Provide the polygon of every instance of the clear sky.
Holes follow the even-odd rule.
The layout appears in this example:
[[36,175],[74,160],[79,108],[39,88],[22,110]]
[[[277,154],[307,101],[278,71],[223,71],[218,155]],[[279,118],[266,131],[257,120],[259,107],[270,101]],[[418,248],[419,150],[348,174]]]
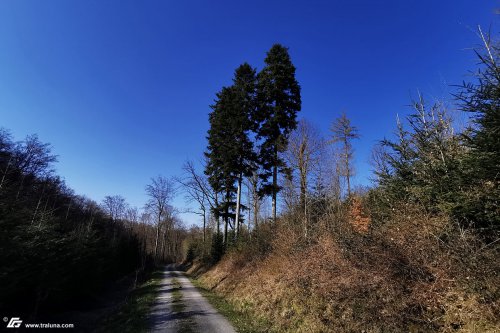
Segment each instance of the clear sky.
[[[467,71],[475,68],[476,60],[470,48],[480,43],[473,30],[478,24],[497,33],[499,16],[494,13],[500,6],[498,1],[476,0],[417,0],[364,1],[346,0],[316,1],[130,1],[118,0],[46,1],[0,0],[0,126],[11,130],[17,140],[36,132],[42,141],[51,143],[59,159],[56,170],[76,192],[100,201],[106,195],[121,194],[131,204],[141,208],[145,201],[144,188],[150,178],[159,174],[170,176],[180,175],[185,159],[199,160],[206,145],[209,107],[217,91],[224,85],[229,85],[235,68],[245,60],[261,70],[266,51],[277,41],[289,47],[302,91],[303,110],[299,115],[315,124],[326,134],[331,123],[344,109],[363,137],[356,143],[357,184],[367,184],[370,173],[368,161],[372,145],[393,131],[396,114],[406,115],[411,96],[419,90],[429,99],[448,98],[453,86],[467,78]],[[189,224],[197,219],[192,216],[184,216]],[[180,196],[175,203],[182,207],[184,202]]]

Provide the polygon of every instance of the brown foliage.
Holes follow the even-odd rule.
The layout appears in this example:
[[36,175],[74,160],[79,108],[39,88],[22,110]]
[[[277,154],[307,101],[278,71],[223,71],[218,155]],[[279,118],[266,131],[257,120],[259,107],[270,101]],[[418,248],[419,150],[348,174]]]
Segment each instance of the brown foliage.
[[356,196],[351,198],[349,216],[349,221],[355,231],[364,234],[368,232],[371,223],[371,219],[369,215],[365,213],[365,209],[360,198]]
[[[299,230],[286,225],[273,229],[272,250],[264,255],[252,255],[244,249],[227,254],[220,263],[201,278],[212,288],[225,295],[242,311],[249,311],[253,316],[266,318],[271,325],[270,330],[284,332],[492,332],[500,330],[499,291],[500,282],[499,277],[498,247],[484,247],[474,236],[460,231],[445,216],[430,216],[415,207],[402,204],[387,221],[361,229],[354,223],[350,232],[348,227],[324,229],[316,239],[305,242]],[[355,202],[350,209],[351,217],[370,218],[363,214],[362,204]],[[323,221],[324,225],[343,222]],[[324,220],[337,218],[333,215]]]

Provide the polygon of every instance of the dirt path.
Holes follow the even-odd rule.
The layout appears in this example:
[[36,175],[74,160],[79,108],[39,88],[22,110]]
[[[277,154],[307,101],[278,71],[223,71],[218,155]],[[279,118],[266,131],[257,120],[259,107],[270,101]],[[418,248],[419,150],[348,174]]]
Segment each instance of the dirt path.
[[164,272],[164,277],[161,283],[159,295],[156,303],[151,312],[150,316],[151,328],[150,332],[183,332],[232,333],[236,332],[228,320],[218,313],[199,292],[184,275],[183,272],[177,271],[173,265],[168,265]]

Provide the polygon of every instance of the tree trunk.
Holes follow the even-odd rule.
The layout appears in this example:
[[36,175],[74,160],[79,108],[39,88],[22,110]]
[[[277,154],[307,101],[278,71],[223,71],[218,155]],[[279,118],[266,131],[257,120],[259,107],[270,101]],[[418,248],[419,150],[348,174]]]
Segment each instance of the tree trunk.
[[273,175],[273,179],[272,200],[272,218],[274,223],[276,223],[277,219],[277,198],[278,186],[277,182],[278,174],[278,148],[277,143],[274,147],[274,158]]
[[42,192],[40,196],[32,218],[31,225],[33,225],[34,221],[36,216],[42,200],[45,190],[45,182],[42,188]]
[[72,199],[70,199],[70,202],[68,206],[65,218],[66,221],[68,219],[69,213],[71,207],[72,201]]
[[162,242],[161,256],[162,254],[162,260],[165,260],[165,245],[167,237],[167,233],[168,229],[166,225],[163,233]]
[[[308,166],[306,154],[307,145],[306,142],[305,142],[301,142],[299,149],[298,156],[298,167],[300,175],[300,205],[303,209],[304,208],[305,202],[305,198],[307,187],[307,170]],[[307,139],[305,138],[304,137],[304,141]]]
[[257,188],[258,184],[258,177],[257,173],[254,173],[252,181],[252,186],[253,206],[254,228],[257,228],[258,226],[259,203],[258,190]]
[[224,218],[225,222],[224,238],[224,242],[225,246],[227,246],[228,240],[228,233],[229,215],[229,205],[228,205],[230,197],[229,191],[227,189],[226,193],[226,197],[225,214]]
[[304,198],[304,238],[307,239],[308,237],[308,217],[307,206],[306,202],[307,198]]
[[242,175],[240,174],[238,179],[237,196],[236,208],[235,223],[235,240],[238,239],[240,230],[240,209],[241,195]]
[[157,228],[156,233],[155,242],[154,255],[155,263],[157,260],[158,244],[159,237],[160,225],[160,221],[158,220]]
[[21,178],[21,182],[16,195],[16,201],[18,200],[19,196],[24,184],[25,177],[24,172]]
[[303,152],[301,149],[300,166],[299,165],[300,178],[300,196],[299,203],[302,211],[304,215],[303,217],[304,231],[304,235],[307,240],[308,217],[307,212],[307,197],[306,199],[307,191],[307,167]]
[[203,243],[207,242],[206,241],[206,213],[205,209],[202,210],[203,214]]
[[224,221],[224,238],[223,243],[224,241],[225,246],[227,246],[228,234],[228,216],[225,216]]
[[272,199],[272,218],[274,223],[276,223],[276,216],[277,194],[277,168],[276,164],[273,168],[273,180]]
[[217,229],[217,236],[221,235],[220,234],[220,219],[217,215],[216,219]]
[[31,225],[33,225],[34,221],[40,205],[42,199],[43,193],[42,194],[39,199],[37,203],[37,205],[34,212],[31,222]]
[[259,212],[258,203],[257,201],[254,201],[254,208],[253,212],[254,224],[254,228],[257,229],[258,227],[258,216]]
[[[221,235],[220,234],[220,218],[218,213],[214,209],[214,216],[216,220],[217,226],[217,236]],[[219,193],[215,192],[215,200],[214,204],[218,211],[218,194]]]
[[46,219],[47,215],[47,208],[49,200],[50,197],[48,197],[44,206],[44,208],[41,214],[41,215],[38,226],[40,227],[44,220]]
[[350,176],[349,159],[349,149],[347,140],[346,138],[344,143],[345,147],[345,160],[346,176],[348,191],[348,199],[351,195]]
[[251,207],[250,209],[251,197],[250,189],[247,182],[247,201],[249,205],[248,210],[248,218],[247,216],[248,225],[247,227],[250,238],[251,236],[251,232],[250,234],[251,228]]
[[300,197],[299,202],[300,200],[300,205],[303,209],[305,206],[305,200],[306,194],[307,182],[306,178],[307,176],[301,169],[300,182]]
[[87,234],[91,234],[90,233],[94,220],[94,214],[92,211],[88,226],[87,227]]
[[5,170],[3,174],[2,178],[0,182],[0,189],[2,188],[7,174],[11,163],[11,161],[13,157],[11,155],[10,157]]

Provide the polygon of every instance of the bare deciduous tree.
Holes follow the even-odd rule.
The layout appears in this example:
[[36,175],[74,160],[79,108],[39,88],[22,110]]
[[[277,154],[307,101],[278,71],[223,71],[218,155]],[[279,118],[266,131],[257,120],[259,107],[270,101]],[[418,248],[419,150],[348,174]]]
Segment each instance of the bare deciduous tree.
[[[307,198],[309,182],[313,169],[318,167],[320,161],[324,143],[319,134],[318,130],[311,124],[305,120],[301,120],[296,129],[290,134],[288,149],[286,153],[286,159],[292,172],[292,177],[289,181],[293,180],[294,177],[299,179],[298,187],[299,191],[299,206],[303,214],[304,233],[307,238],[308,222],[308,198]],[[292,182],[293,188],[291,190],[295,192],[295,184]]]
[[170,201],[172,200],[175,193],[175,189],[173,181],[162,176],[158,176],[151,179],[151,184],[146,186],[146,193],[150,198],[146,204],[146,209],[151,212],[156,216],[156,231],[154,251],[154,256],[157,261],[158,249],[158,244],[160,232],[160,227],[162,219],[167,211],[168,206]]
[[[198,205],[199,211],[190,211],[203,217],[203,242],[206,242],[206,234],[207,214],[209,210],[213,210],[217,207],[216,196],[212,191],[208,180],[204,174],[197,173],[193,162],[187,161],[183,167],[185,173],[185,177],[176,179],[183,187],[186,193],[186,199],[190,202],[196,202]],[[217,233],[219,233],[219,225],[217,222]]]
[[341,167],[339,171],[344,176],[347,183],[347,195],[351,196],[351,185],[350,180],[354,172],[352,166],[353,153],[352,140],[355,139],[359,139],[358,129],[352,125],[350,120],[344,111],[341,116],[334,121],[331,127],[332,137],[329,143],[339,143],[341,146]]
[[107,196],[103,199],[102,206],[103,209],[111,219],[114,223],[115,222],[123,218],[127,208],[127,204],[125,200],[126,199],[119,195],[115,195],[111,196]]

